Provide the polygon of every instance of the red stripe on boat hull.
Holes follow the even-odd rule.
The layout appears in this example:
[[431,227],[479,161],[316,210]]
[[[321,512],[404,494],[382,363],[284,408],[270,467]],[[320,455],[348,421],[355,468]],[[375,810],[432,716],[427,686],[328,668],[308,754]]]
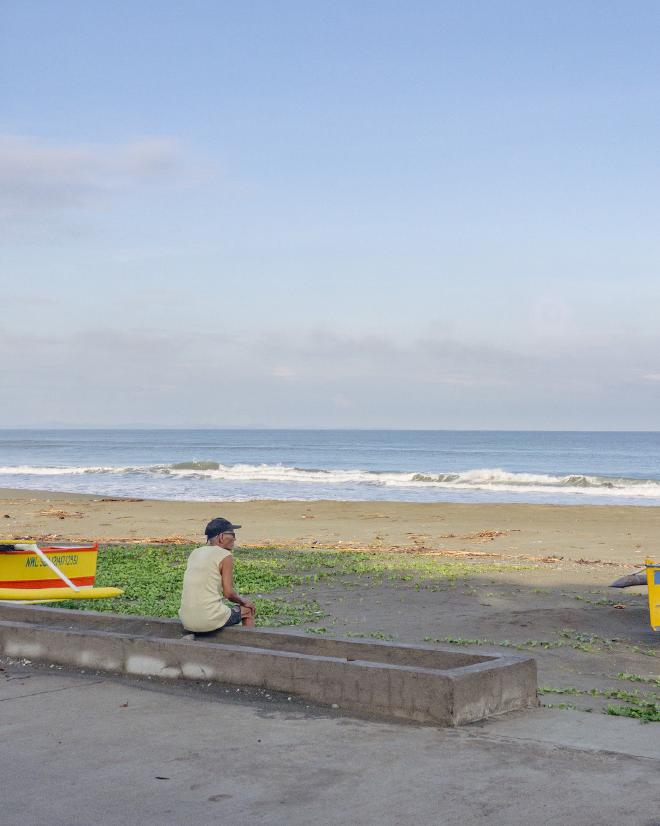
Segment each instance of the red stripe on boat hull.
[[[35,589],[61,587],[67,587],[63,581],[54,577],[53,579],[31,580],[14,580],[0,581],[0,588]],[[86,577],[76,577],[70,578],[73,583],[78,586],[94,585],[95,576],[88,576]]]

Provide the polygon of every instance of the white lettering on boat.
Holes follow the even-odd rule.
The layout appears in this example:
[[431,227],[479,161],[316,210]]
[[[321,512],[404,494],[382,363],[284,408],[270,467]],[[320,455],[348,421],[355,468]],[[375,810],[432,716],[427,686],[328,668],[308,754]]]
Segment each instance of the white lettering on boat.
[[[76,565],[79,561],[79,555],[75,554],[69,554],[65,555],[57,555],[49,556],[49,558],[56,566],[67,565]],[[36,556],[28,556],[25,563],[25,567],[28,568],[47,567],[45,562]]]

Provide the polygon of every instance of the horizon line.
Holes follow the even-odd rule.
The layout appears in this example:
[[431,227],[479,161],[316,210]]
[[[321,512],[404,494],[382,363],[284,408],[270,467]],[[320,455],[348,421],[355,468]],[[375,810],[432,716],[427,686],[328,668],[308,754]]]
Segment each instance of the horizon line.
[[632,433],[654,434],[660,433],[660,430],[634,429],[608,429],[562,428],[557,429],[545,428],[450,428],[368,426],[346,427],[279,427],[257,426],[150,426],[144,425],[84,426],[60,425],[23,427],[0,425],[0,432],[13,431],[27,432],[50,431],[136,431],[140,432],[149,431],[175,432],[180,431],[257,431],[284,432],[298,431],[309,432],[424,432],[487,433]]

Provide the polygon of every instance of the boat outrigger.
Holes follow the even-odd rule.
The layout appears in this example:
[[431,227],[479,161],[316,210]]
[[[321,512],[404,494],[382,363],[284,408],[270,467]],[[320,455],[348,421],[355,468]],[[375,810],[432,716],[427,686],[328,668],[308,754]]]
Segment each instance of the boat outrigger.
[[612,583],[610,587],[625,588],[637,586],[648,585],[648,592],[650,619],[650,624],[654,631],[660,631],[660,562],[647,559],[645,559],[645,571],[637,571],[619,578]]
[[19,542],[12,540],[0,540],[0,601],[47,602],[72,599],[77,600],[114,598],[124,593],[121,589],[112,587],[94,587],[97,561],[98,544],[78,545],[56,545],[40,547],[36,542]]

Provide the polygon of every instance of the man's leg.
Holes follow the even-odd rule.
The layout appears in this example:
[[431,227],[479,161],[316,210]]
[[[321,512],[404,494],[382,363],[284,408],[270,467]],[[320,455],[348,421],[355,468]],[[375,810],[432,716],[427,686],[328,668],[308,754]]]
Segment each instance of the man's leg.
[[255,624],[254,619],[254,615],[251,609],[241,606],[241,621],[243,626],[249,627],[253,627]]

